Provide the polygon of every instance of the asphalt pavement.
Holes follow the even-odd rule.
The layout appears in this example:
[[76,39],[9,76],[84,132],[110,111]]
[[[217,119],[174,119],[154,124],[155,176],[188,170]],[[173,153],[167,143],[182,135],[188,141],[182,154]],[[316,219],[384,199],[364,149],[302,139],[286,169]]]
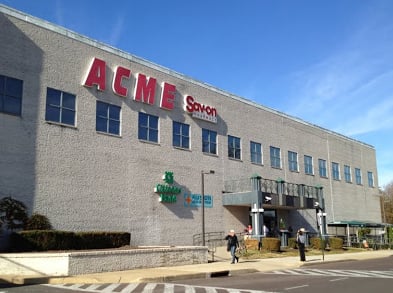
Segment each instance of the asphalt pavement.
[[208,278],[218,276],[227,276],[248,273],[297,268],[311,264],[353,260],[360,260],[393,256],[393,250],[367,250],[356,252],[351,252],[343,253],[306,256],[306,262],[301,262],[298,256],[279,257],[258,259],[244,259],[240,258],[239,262],[235,264],[230,264],[230,254],[223,249],[218,249],[214,257],[214,261],[210,263],[179,266],[150,268],[111,272],[89,274],[83,275],[62,277],[40,276],[26,276],[6,275],[0,276],[0,283],[27,284],[56,284],[79,283],[88,284],[111,283],[131,283],[154,282],[164,282],[176,280],[196,278]]

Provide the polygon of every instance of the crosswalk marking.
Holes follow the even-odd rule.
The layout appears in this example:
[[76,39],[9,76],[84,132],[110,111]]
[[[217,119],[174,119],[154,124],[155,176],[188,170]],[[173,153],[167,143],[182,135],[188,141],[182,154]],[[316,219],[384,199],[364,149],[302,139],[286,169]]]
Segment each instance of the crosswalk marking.
[[118,286],[119,288],[119,284],[110,284],[110,285],[101,291],[101,292],[105,293],[109,293],[113,292],[113,290],[117,288]]
[[129,284],[124,288],[119,292],[121,293],[132,293],[134,290],[139,284],[137,283],[132,283],[130,284]]
[[143,292],[146,293],[152,293],[157,284],[155,283],[147,283],[144,288]]
[[196,292],[194,287],[190,286],[186,286],[185,289],[185,293],[195,293]]
[[270,272],[266,272],[265,274],[269,274],[292,275],[302,275],[323,276],[355,277],[378,278],[393,278],[393,271],[379,271],[357,270],[334,270],[306,269],[288,269],[286,270],[278,270]]
[[184,293],[190,293],[201,292],[202,290],[206,293],[215,293],[224,291],[230,293],[275,293],[273,292],[262,291],[256,290],[250,290],[227,288],[216,287],[200,286],[194,286],[182,284],[160,283],[131,283],[129,284],[116,283],[112,284],[55,284],[47,284],[46,286],[54,287],[64,289],[76,290],[85,292],[98,293],[131,293],[135,292],[150,293],[157,292],[168,293],[181,292],[181,287]]

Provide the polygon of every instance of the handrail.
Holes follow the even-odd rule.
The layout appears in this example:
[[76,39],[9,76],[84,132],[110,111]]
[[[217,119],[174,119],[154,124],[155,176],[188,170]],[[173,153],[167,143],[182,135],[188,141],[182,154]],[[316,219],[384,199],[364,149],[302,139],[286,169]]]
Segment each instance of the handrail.
[[[317,198],[317,187],[308,185],[288,182],[282,182],[283,186],[283,194],[290,196],[299,197],[303,196],[307,198]],[[250,178],[241,178],[243,179],[229,180],[224,181],[224,188],[223,193],[231,193],[248,192],[252,191],[252,184]],[[279,182],[276,180],[261,178],[259,187],[262,192],[267,193],[274,194],[278,194],[279,190],[278,186]]]

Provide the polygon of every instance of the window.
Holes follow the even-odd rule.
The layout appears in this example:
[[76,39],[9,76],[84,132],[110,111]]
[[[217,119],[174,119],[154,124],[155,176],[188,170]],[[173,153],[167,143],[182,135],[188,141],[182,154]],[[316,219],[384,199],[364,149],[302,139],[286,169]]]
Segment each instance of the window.
[[206,129],[202,129],[202,152],[207,153],[213,154],[217,154],[217,149],[216,151],[217,145],[217,132]]
[[352,181],[351,174],[351,170],[350,166],[346,165],[344,165],[344,174],[345,180],[347,183],[351,183]]
[[251,141],[250,144],[250,150],[251,158],[251,162],[257,164],[262,164],[262,147],[260,143],[258,143]]
[[76,110],[75,112],[76,101],[76,97],[75,95],[51,88],[47,88],[46,113],[45,119],[48,121],[60,123],[62,124],[74,126],[75,124],[75,118]]
[[240,138],[228,135],[228,157],[240,160],[241,158],[241,149]]
[[374,187],[374,184],[373,173],[369,171],[367,172],[368,182],[368,186],[370,187]]
[[332,162],[332,176],[334,180],[340,180],[339,164],[334,162]]
[[145,113],[139,112],[138,131],[138,139],[158,143],[158,117],[153,115],[150,115]]
[[318,160],[319,166],[319,173],[320,177],[324,177],[327,178],[327,173],[326,160],[320,159]]
[[311,156],[305,155],[304,158],[304,166],[305,174],[311,175],[315,174],[313,172],[313,158]]
[[362,184],[362,180],[361,171],[359,168],[355,168],[355,177],[356,183],[357,185],[361,185]]
[[276,168],[281,168],[281,161],[280,148],[275,147],[271,146],[270,147],[270,153],[271,167]]
[[120,114],[121,108],[118,106],[98,101],[97,100],[96,107],[96,131],[117,135],[120,135]]
[[13,78],[1,75],[0,76],[0,112],[20,116],[21,114],[22,99],[23,89],[23,81],[18,79]]
[[291,171],[298,172],[298,155],[297,153],[292,151],[288,151],[288,162],[289,170]]
[[187,149],[189,149],[190,145],[190,138],[189,131],[190,125],[179,122],[173,121],[173,146],[182,148]]

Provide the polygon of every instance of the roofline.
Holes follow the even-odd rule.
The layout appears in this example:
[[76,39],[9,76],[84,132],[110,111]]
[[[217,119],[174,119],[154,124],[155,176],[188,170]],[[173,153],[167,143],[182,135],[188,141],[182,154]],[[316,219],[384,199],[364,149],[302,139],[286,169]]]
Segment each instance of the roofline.
[[172,75],[178,78],[198,86],[200,86],[238,101],[266,111],[311,127],[316,128],[335,136],[351,141],[359,143],[375,150],[375,147],[371,145],[325,128],[306,121],[302,119],[262,105],[248,99],[239,96],[218,88],[207,83],[197,80],[175,71],[142,58],[121,50],[99,41],[93,39],[60,26],[12,8],[4,5],[0,3],[0,12],[24,21],[58,33],[69,38],[73,39],[100,49],[109,53],[117,55],[128,60],[133,61],[166,74]]

